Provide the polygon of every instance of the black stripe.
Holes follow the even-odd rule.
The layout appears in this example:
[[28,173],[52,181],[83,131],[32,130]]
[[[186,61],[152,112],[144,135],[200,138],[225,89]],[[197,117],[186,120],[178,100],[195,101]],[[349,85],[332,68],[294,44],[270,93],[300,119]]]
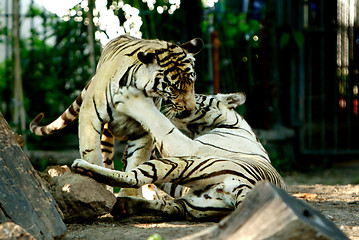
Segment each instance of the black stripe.
[[128,40],[123,43],[124,44],[115,45],[119,43],[116,41],[111,44],[112,45],[107,47],[110,48],[114,48],[112,49],[108,49],[108,51],[109,53],[105,55],[107,59],[111,59],[115,57],[118,54],[128,48],[136,45],[140,43],[141,42],[137,41],[133,44],[128,44],[133,41],[131,40]]
[[171,184],[170,194],[169,192],[170,196],[175,197],[176,189],[178,185],[174,184]]
[[109,91],[108,89],[110,96],[112,108],[113,107],[115,106],[113,101],[113,97],[112,93],[113,95],[112,88],[111,80],[108,86]]
[[100,115],[98,111],[97,106],[95,101],[95,97],[93,95],[93,102],[94,106],[97,116],[101,123],[103,122],[103,120]]
[[229,152],[241,154],[253,156],[257,156],[261,157],[265,159],[267,159],[266,157],[260,154],[253,153],[241,152],[231,150],[223,148],[220,147],[209,143],[205,143],[205,142],[198,140],[200,139],[196,139],[193,141],[197,141],[201,143],[202,144],[206,145],[222,150]]
[[141,46],[137,48],[130,53],[124,55],[131,56],[132,56],[142,48],[142,46]]
[[156,182],[158,178],[157,174],[157,170],[155,164],[154,164],[151,162],[144,162],[143,165],[147,165],[151,167],[153,172],[153,178],[152,176],[153,182]]
[[113,161],[112,157],[111,159],[107,159],[103,161],[104,164],[111,165]]
[[227,162],[228,160],[219,159],[217,160],[210,159],[210,160],[214,160],[213,161],[209,163],[205,166],[203,166],[200,170],[199,168],[199,172],[201,172],[207,168],[213,165],[214,164],[218,163],[219,162]]
[[110,118],[109,123],[113,121],[114,120],[111,106],[110,105],[108,100],[108,96],[107,91],[108,93],[108,87],[106,87],[106,95],[105,93],[106,101],[107,113]]
[[105,149],[101,149],[102,152],[111,153],[112,153],[112,150]]
[[[192,160],[188,160],[180,158],[178,159],[181,160],[185,162],[186,164],[186,165],[183,170],[179,175],[179,176],[176,177],[178,178],[172,178],[174,179],[170,182],[172,182],[176,184],[178,184],[178,182],[180,182],[183,178],[183,176],[188,169],[194,164],[194,161]],[[187,176],[193,173],[196,170],[192,170],[191,172],[187,174]],[[200,165],[203,163],[198,164]]]
[[[154,83],[152,89],[154,89],[156,91],[160,82],[161,78],[159,76],[158,78],[158,74],[157,76],[154,80]],[[162,74],[161,76],[163,77]]]
[[73,115],[75,118],[77,116],[79,112],[74,110],[74,108],[72,104],[68,109],[69,113]]
[[169,175],[170,174],[178,167],[178,164],[169,160],[165,159],[158,159],[158,161],[162,162],[162,163],[167,165],[171,165],[171,167],[164,176],[163,179],[167,178]]
[[143,176],[153,179],[155,177],[152,176],[146,171],[140,168],[136,168],[142,173]]
[[129,67],[128,67],[126,71],[122,76],[119,81],[119,87],[121,88],[127,85],[128,80],[129,72],[133,66],[133,65]]
[[145,145],[138,147],[132,151],[130,152],[127,151],[127,158],[129,158],[137,151],[145,147]]
[[106,128],[104,129],[102,134],[108,138],[113,138],[113,136],[110,131]]
[[[217,131],[213,131],[208,133],[205,135],[210,134],[212,134],[224,137],[227,137],[223,135],[230,135],[235,137],[242,138],[255,144],[256,145],[258,145],[259,142],[253,140],[245,136],[232,133]],[[240,130],[239,128],[238,130]],[[252,134],[251,136],[253,136]]]
[[232,124],[219,124],[216,126],[214,127],[219,128],[231,128],[229,129],[234,128],[238,128],[235,126],[239,123],[239,119],[237,114],[235,115],[236,117],[236,122]]
[[249,166],[254,168],[255,169],[251,169],[243,164],[240,164],[241,167],[249,174],[258,181],[266,179],[264,177],[257,174],[258,173],[258,169],[257,169],[253,166]]
[[75,100],[78,106],[81,106],[83,100],[81,94],[75,99],[77,100]]
[[101,145],[108,147],[113,147],[114,145],[112,143],[105,141],[101,141]]
[[[208,163],[206,162],[213,160],[210,158],[202,161],[199,161],[201,162],[197,165],[188,173],[186,178],[188,178],[188,176],[190,176],[201,167],[206,164]],[[185,172],[184,170],[183,173]]]
[[127,41],[128,45],[122,46],[124,47],[120,50],[123,51],[128,48],[135,46],[143,42],[141,41],[137,41],[135,40],[136,41],[132,44],[129,44],[129,42],[135,41],[134,40],[133,38],[132,41],[128,41],[128,42]]
[[[63,113],[61,116],[61,119],[64,121],[63,126],[63,127],[67,125],[71,122],[72,122],[73,119],[71,119],[67,118],[66,113],[67,112]],[[58,128],[56,129],[61,129],[62,127]],[[54,130],[53,128],[52,131]]]
[[169,67],[171,68],[167,68],[164,72],[164,75],[169,75],[167,74],[174,71],[178,68],[178,64],[174,64],[176,65]]
[[[189,122],[190,123],[192,123],[199,120],[200,119],[202,119],[206,114],[206,112],[204,111],[202,112],[201,112],[200,116],[197,117]],[[192,124],[187,124],[190,125]]]
[[174,127],[165,135],[168,135],[172,133],[175,129],[175,127]]
[[137,85],[136,82],[137,84],[136,74],[140,67],[144,65],[145,64],[140,63],[136,65],[133,70],[131,75],[131,79],[130,84],[131,86],[135,86],[137,89]]
[[[133,172],[135,176],[134,178],[136,179],[136,186],[138,186],[139,180],[138,179],[138,175],[137,171],[133,170],[130,172]],[[125,169],[125,165],[124,168],[122,169]],[[127,165],[127,160],[126,163]]]
[[101,131],[97,130],[93,124],[92,122],[91,124],[92,126],[95,131],[100,135],[101,135]]
[[84,156],[88,153],[89,153],[93,151],[95,150],[93,149],[87,149],[83,151],[82,154]]
[[184,180],[179,182],[180,185],[188,184],[188,183],[206,179],[222,175],[233,175],[241,177],[245,179],[254,185],[256,182],[255,180],[251,179],[245,175],[239,172],[231,170],[223,170],[219,171],[205,174],[203,174],[197,177],[189,178],[188,180]]

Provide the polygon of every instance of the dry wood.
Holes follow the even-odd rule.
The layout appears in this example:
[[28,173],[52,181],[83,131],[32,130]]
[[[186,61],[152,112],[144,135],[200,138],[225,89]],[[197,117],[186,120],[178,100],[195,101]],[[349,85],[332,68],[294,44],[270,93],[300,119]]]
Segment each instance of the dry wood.
[[19,145],[14,134],[10,129],[4,117],[0,111],[0,223],[9,222],[14,222],[22,227],[37,239],[52,239],[60,237],[64,235],[66,228],[57,210],[55,202]]
[[203,239],[224,239],[229,240],[233,239],[274,240],[280,240],[289,239],[293,240],[300,239],[339,239],[348,239],[334,224],[320,213],[301,200],[295,199],[283,190],[267,182],[263,182],[258,184],[248,195],[239,208],[229,216],[225,218],[217,224],[198,233],[182,238],[182,240]]

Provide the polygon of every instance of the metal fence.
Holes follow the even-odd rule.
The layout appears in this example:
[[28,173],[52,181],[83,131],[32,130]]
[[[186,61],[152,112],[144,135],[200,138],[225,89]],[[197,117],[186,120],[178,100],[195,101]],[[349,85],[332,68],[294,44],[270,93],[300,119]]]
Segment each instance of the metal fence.
[[291,85],[292,101],[292,111],[291,115],[293,125],[299,128],[299,142],[301,152],[305,154],[323,154],[327,155],[340,154],[359,154],[359,143],[358,139],[359,129],[358,103],[359,55],[359,6],[356,1],[346,0],[330,1],[318,0],[316,1],[305,1],[299,8],[302,13],[303,18],[298,20],[303,22],[303,32],[305,36],[305,44],[298,59],[298,67],[297,80]]

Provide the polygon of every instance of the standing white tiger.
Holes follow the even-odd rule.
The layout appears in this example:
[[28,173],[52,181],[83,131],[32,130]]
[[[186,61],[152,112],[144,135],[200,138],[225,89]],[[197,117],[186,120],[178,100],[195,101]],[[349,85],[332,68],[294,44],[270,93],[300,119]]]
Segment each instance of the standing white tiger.
[[[196,95],[196,104],[195,109],[182,111],[172,117],[172,122],[158,111],[151,100],[135,89],[131,88],[127,90],[121,90],[117,99],[121,105],[121,111],[140,122],[144,128],[151,133],[163,158],[150,160],[145,162],[129,172],[124,172],[107,169],[89,163],[80,159],[76,160],[72,166],[76,171],[90,175],[99,181],[114,186],[136,188],[149,183],[170,183],[191,188],[186,195],[172,200],[147,200],[130,197],[119,197],[117,207],[112,211],[113,215],[127,216],[136,214],[141,215],[158,215],[172,218],[192,220],[197,219],[218,219],[233,211],[258,181],[268,181],[278,186],[285,188],[284,181],[270,163],[268,155],[248,124],[234,109],[245,101],[244,93],[209,95]],[[193,140],[183,134],[175,126],[188,131],[195,136]]]
[[123,35],[109,42],[104,48],[94,76],[70,107],[55,121],[45,126],[38,126],[44,115],[40,113],[30,124],[31,131],[38,135],[47,135],[63,128],[79,115],[79,141],[81,157],[91,163],[99,165],[112,165],[114,137],[128,141],[129,146],[127,150],[128,160],[126,170],[132,169],[149,158],[153,142],[151,137],[141,127],[138,123],[121,112],[121,105],[118,98],[122,88],[126,86],[133,86],[142,91],[147,96],[168,99],[172,104],[172,110],[177,111],[193,108],[195,104],[194,87],[196,76],[194,69],[194,55],[201,50],[203,43],[200,39],[194,39],[181,45],[173,44],[165,41],[137,39],[128,35]]

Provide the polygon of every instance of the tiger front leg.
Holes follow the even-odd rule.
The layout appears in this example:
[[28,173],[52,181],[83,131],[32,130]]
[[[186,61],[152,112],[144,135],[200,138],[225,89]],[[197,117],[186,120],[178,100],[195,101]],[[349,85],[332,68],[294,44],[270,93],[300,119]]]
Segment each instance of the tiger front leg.
[[82,108],[80,112],[79,121],[79,145],[81,158],[91,163],[95,164],[99,166],[104,166],[102,158],[101,142],[101,138],[103,127],[103,123],[99,120],[97,115],[92,111]]
[[110,169],[90,163],[82,159],[76,159],[71,166],[74,171],[79,173],[85,175],[89,176],[93,178],[97,181],[108,185],[126,188],[137,188],[143,185],[144,183],[138,179],[135,173],[131,172],[123,172],[115,170]]

